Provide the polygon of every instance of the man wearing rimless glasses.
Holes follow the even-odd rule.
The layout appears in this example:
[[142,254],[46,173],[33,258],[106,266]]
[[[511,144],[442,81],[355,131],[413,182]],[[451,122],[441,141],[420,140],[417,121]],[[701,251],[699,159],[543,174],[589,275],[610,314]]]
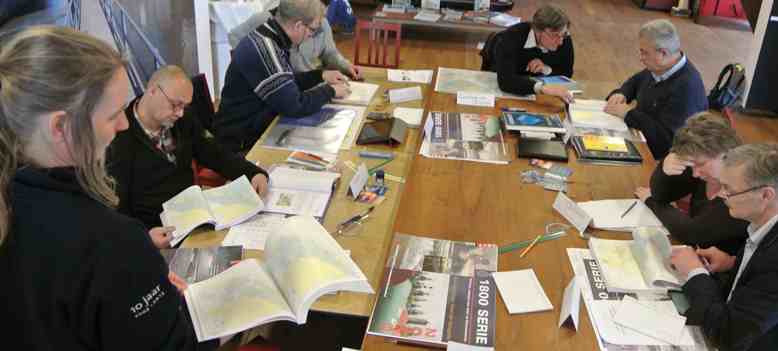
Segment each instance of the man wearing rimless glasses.
[[547,85],[532,77],[552,75],[560,75],[571,78],[573,73],[574,55],[572,40],[569,35],[570,18],[559,8],[552,5],[545,5],[535,12],[531,23],[519,23],[495,35],[488,40],[480,54],[483,59],[481,69],[496,72],[500,89],[506,92],[519,95],[538,94],[545,94],[559,97],[566,102],[572,102],[573,94],[561,85]]
[[778,227],[774,226],[778,218],[778,144],[751,144],[736,147],[725,154],[719,180],[721,185],[719,195],[725,202],[732,217],[743,219],[749,222],[745,246],[734,257],[714,247],[696,250],[690,247],[677,248],[672,251],[671,262],[678,272],[687,279],[682,291],[689,300],[690,307],[685,314],[689,325],[700,325],[706,336],[723,351],[734,350],[746,350],[755,351],[778,350]]
[[145,94],[132,101],[125,111],[129,124],[129,128],[117,134],[106,155],[106,163],[110,174],[116,181],[116,192],[119,199],[119,212],[141,220],[151,229],[150,234],[155,245],[161,248],[168,246],[173,228],[161,228],[160,215],[163,203],[192,185],[194,181],[192,160],[218,173],[230,181],[245,175],[260,196],[267,191],[268,180],[266,172],[252,163],[225,149],[212,138],[206,138],[205,131],[192,111],[187,108],[193,97],[193,87],[186,73],[178,66],[166,66],[154,73],[149,81]]

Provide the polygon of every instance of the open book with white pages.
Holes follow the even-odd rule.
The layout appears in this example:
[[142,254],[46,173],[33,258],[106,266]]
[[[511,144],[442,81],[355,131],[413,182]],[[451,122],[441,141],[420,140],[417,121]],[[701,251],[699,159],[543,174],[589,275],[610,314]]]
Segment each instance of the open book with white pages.
[[633,240],[612,240],[593,238],[589,239],[589,246],[603,274],[608,291],[620,293],[664,293],[670,289],[680,289],[684,279],[672,269],[669,262],[672,249],[670,242],[666,234],[657,228],[644,227],[633,230]]
[[294,216],[286,219],[276,232],[270,234],[265,245],[265,256],[263,262],[253,259],[244,260],[210,279],[190,285],[184,294],[198,341],[209,340],[229,335],[270,322],[285,320],[305,324],[310,306],[321,296],[328,293],[345,290],[361,293],[374,293],[364,274],[343,249],[312,216]]
[[587,310],[600,351],[706,351],[715,349],[708,344],[699,326],[684,326],[680,336],[673,344],[649,336],[633,329],[623,327],[617,323],[616,317],[623,299],[627,296],[633,296],[642,304],[650,306],[653,310],[668,314],[678,314],[675,305],[667,294],[635,294],[617,293],[607,290],[602,281],[602,271],[589,249],[568,248],[567,253],[575,275],[581,283],[581,295]]
[[204,224],[213,224],[216,230],[221,230],[242,222],[256,214],[265,207],[264,203],[255,191],[245,175],[222,186],[204,190],[194,184],[161,205],[164,211],[160,214],[161,221],[164,226],[172,226],[176,228],[171,241],[171,246],[175,246],[197,227]]

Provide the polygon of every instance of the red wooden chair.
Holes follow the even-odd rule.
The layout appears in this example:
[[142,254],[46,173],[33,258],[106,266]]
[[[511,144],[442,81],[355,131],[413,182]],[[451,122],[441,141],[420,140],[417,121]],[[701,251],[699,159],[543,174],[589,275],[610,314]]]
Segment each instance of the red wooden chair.
[[[400,61],[401,33],[401,24],[392,24],[379,21],[370,21],[358,20],[355,36],[355,49],[354,64],[360,66],[364,66],[388,68],[398,68]],[[363,36],[366,31],[367,35],[367,56],[364,60],[360,55],[362,44]],[[394,55],[390,55],[389,51],[390,43],[394,48]],[[394,56],[394,63],[387,60],[392,56]],[[393,35],[395,39],[389,39]]]

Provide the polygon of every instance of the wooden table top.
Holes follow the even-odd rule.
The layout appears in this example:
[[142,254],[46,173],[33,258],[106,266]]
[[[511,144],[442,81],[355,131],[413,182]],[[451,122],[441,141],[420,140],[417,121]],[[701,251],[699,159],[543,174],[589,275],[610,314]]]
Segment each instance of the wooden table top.
[[[395,231],[427,237],[504,245],[533,238],[543,233],[545,224],[568,222],[551,208],[557,192],[547,191],[537,185],[521,184],[520,172],[530,168],[526,159],[515,159],[508,165],[496,165],[471,162],[429,159],[415,154],[397,216]],[[533,268],[554,307],[552,311],[524,314],[509,315],[502,299],[497,298],[496,350],[597,350],[597,343],[586,312],[581,311],[578,333],[557,326],[563,291],[573,275],[565,249],[571,247],[586,248],[588,242],[571,229],[564,238],[538,244],[523,258],[519,258],[520,250],[499,255],[499,272]],[[568,194],[575,202],[611,198],[631,198],[635,188],[647,184],[655,164],[645,144],[639,143],[639,148],[645,160],[641,166],[607,166],[576,163],[573,150],[568,165],[574,172],[568,185]],[[433,93],[428,106],[429,111],[449,111],[472,112],[499,115],[499,107],[520,106],[539,112],[562,112],[561,102],[541,96],[536,102],[499,99],[496,108],[481,108],[456,106],[455,95]],[[420,349],[424,347],[398,344],[381,337],[366,336],[362,349],[366,351]],[[623,234],[594,231],[594,236],[610,238],[628,238]],[[516,138],[511,136],[506,139],[515,151]]]

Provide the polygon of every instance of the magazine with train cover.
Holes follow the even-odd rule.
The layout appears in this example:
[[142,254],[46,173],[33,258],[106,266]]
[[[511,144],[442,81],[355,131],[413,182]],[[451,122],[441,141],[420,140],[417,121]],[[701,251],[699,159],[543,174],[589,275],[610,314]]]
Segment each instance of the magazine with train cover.
[[377,292],[378,297],[372,314],[367,333],[399,341],[441,348],[446,348],[450,343],[477,347],[481,350],[494,348],[496,314],[495,309],[497,289],[491,274],[497,270],[498,248],[494,245],[434,239],[397,233],[393,239],[381,284]]
[[510,162],[511,156],[505,143],[498,119],[492,116],[472,113],[444,112],[430,112],[425,127],[425,134],[421,149],[421,154],[426,157],[432,158],[462,160],[491,163],[506,164]]

